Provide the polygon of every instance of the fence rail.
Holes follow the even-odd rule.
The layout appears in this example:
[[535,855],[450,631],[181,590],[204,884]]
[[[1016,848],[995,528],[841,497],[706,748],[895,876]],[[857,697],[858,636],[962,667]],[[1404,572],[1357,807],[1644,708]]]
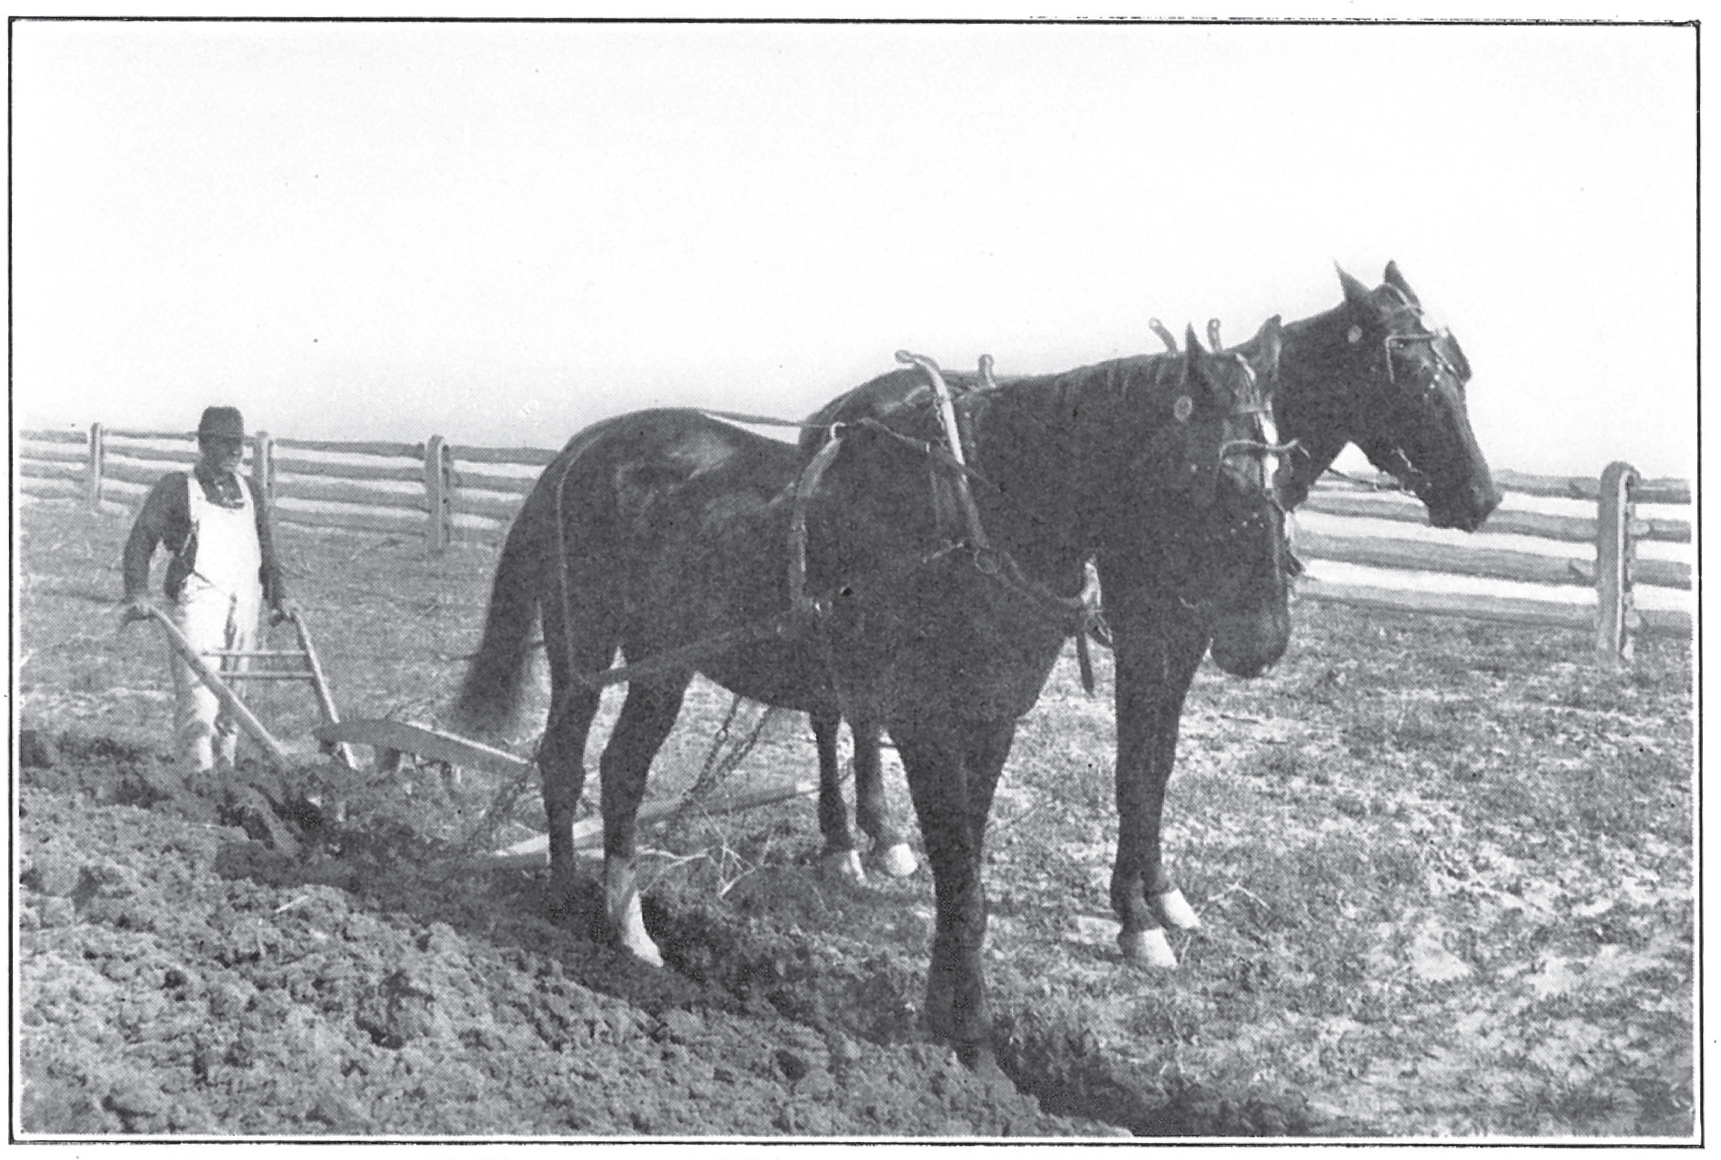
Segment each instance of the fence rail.
[[[1684,560],[1638,555],[1641,544],[1690,544],[1692,520],[1663,510],[1692,504],[1692,485],[1684,479],[1642,479],[1629,465],[1616,462],[1594,479],[1499,471],[1495,479],[1509,495],[1596,505],[1592,514],[1579,515],[1506,506],[1492,515],[1481,533],[1430,540],[1423,505],[1374,483],[1323,482],[1300,509],[1331,526],[1300,528],[1296,551],[1311,563],[1330,562],[1384,577],[1461,578],[1513,585],[1519,594],[1441,591],[1437,586],[1325,578],[1314,567],[1298,586],[1301,594],[1338,603],[1486,620],[1595,629],[1598,657],[1609,666],[1631,656],[1634,637],[1645,633],[1690,634],[1692,616],[1685,606],[1638,608],[1635,595],[1641,587],[1669,594],[1693,589],[1692,565]],[[271,504],[277,523],[422,538],[431,553],[457,543],[499,543],[542,468],[559,454],[554,449],[481,447],[449,443],[439,435],[418,443],[275,438],[260,432],[248,441],[247,469]],[[166,468],[190,466],[196,455],[193,433],[111,429],[95,424],[87,430],[19,430],[15,444],[20,491],[28,497],[81,500],[92,506],[136,503]],[[1639,504],[1658,509],[1648,516],[1638,514]]]

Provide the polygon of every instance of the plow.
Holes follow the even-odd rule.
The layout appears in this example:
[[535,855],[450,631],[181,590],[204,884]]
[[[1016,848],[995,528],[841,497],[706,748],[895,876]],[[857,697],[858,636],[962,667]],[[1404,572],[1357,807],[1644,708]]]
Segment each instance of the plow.
[[[303,764],[246,703],[235,686],[248,681],[295,682],[310,685],[320,718],[311,731],[322,753],[351,781],[393,773],[407,757],[487,774],[502,781],[498,799],[513,797],[536,777],[536,761],[461,735],[394,718],[342,718],[337,708],[303,613],[293,609],[286,618],[294,629],[296,648],[198,651],[163,611],[152,608],[150,613],[172,649],[215,696],[275,769],[289,774]],[[780,778],[717,792],[725,776],[751,749],[767,718],[761,718],[752,735],[727,756],[718,754],[728,726],[720,731],[693,786],[683,795],[646,801],[637,816],[643,825],[659,824],[695,807],[706,815],[741,812],[812,794],[817,788],[815,781]],[[548,864],[548,836],[538,834],[517,843],[484,851],[478,856],[488,864],[525,870]],[[602,847],[602,821],[596,816],[574,823],[575,849],[590,851]],[[358,756],[360,746],[373,753],[368,763]]]

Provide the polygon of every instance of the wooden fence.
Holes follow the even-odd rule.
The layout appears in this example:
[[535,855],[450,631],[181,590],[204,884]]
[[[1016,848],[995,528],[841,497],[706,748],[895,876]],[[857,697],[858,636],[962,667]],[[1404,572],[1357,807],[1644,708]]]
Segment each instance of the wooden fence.
[[[1322,600],[1467,618],[1594,629],[1598,657],[1609,666],[1631,656],[1633,637],[1645,633],[1691,634],[1690,601],[1676,596],[1693,588],[1691,564],[1684,559],[1640,557],[1639,545],[1691,543],[1691,484],[1681,479],[1642,479],[1628,464],[1614,463],[1596,479],[1541,476],[1504,471],[1495,476],[1510,498],[1475,535],[1430,533],[1422,505],[1403,495],[1348,481],[1325,481],[1299,510],[1297,552],[1312,564],[1298,591]],[[257,434],[248,442],[248,468],[282,524],[423,538],[427,551],[439,552],[456,543],[500,543],[515,513],[556,450],[455,445],[436,435],[421,443],[316,441]],[[96,423],[88,430],[20,430],[14,444],[20,490],[29,497],[77,499],[93,507],[135,504],[164,471],[189,467],[197,454],[192,433],[109,430]],[[1510,501],[1513,496],[1581,502],[1583,515],[1526,509]],[[1440,590],[1441,577],[1489,581],[1513,594]],[[1646,588],[1674,598],[1662,607],[1637,607],[1636,593]],[[1322,577],[1322,562],[1348,565],[1349,579]]]
[[[1302,593],[1335,602],[1488,620],[1594,629],[1598,659],[1609,666],[1631,656],[1633,637],[1643,634],[1691,635],[1690,601],[1681,596],[1694,588],[1689,559],[1642,555],[1642,545],[1689,545],[1693,526],[1683,510],[1692,504],[1691,484],[1681,479],[1643,479],[1626,463],[1613,463],[1596,478],[1542,476],[1506,471],[1495,474],[1508,499],[1476,534],[1430,532],[1422,504],[1400,493],[1374,491],[1366,484],[1325,481],[1299,509],[1299,523],[1343,523],[1368,532],[1302,528],[1295,543],[1299,554],[1313,562],[1343,563],[1409,580],[1399,585],[1324,580],[1317,565],[1298,584]],[[1512,593],[1437,590],[1439,576],[1487,581]],[[1593,508],[1581,515],[1528,509],[1517,497],[1571,501],[1559,506]],[[1653,607],[1638,607],[1639,592],[1658,597]]]

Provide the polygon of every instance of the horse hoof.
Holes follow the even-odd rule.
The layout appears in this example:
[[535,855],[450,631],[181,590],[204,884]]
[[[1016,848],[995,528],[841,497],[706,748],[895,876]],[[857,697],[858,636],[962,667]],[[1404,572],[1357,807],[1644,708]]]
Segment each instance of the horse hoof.
[[914,855],[906,843],[897,843],[874,854],[874,865],[886,875],[893,878],[902,878],[914,874],[918,867],[918,863]]
[[1123,932],[1119,934],[1118,941],[1125,960],[1131,964],[1165,970],[1176,969],[1177,960],[1162,927],[1135,932]]
[[1186,900],[1180,889],[1175,888],[1157,897],[1155,901],[1163,920],[1169,925],[1180,930],[1193,930],[1201,927],[1200,919]]
[[864,885],[866,881],[866,874],[858,852],[852,849],[833,851],[824,855],[822,865],[823,871],[827,876],[843,880],[855,885]]
[[635,957],[654,967],[663,967],[662,955],[645,928],[634,866],[630,858],[606,858],[605,873],[606,908],[615,943]]
[[1017,1089],[998,1062],[994,1049],[989,1044],[958,1051],[958,1058],[974,1075],[981,1084],[996,1096],[1009,1097],[1016,1095]]
[[635,958],[651,966],[660,968],[664,965],[661,953],[655,942],[642,932],[639,938],[618,938],[617,945]]

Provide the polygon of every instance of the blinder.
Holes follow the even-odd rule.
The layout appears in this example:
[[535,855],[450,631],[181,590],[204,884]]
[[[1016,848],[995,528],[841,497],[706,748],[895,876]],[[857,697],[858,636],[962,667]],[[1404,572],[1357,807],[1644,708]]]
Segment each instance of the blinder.
[[[1436,367],[1452,375],[1461,384],[1467,384],[1471,377],[1471,368],[1455,336],[1445,327],[1429,328],[1420,310],[1413,306],[1387,319],[1387,331],[1382,341],[1386,380],[1396,386],[1399,382],[1396,354],[1401,349],[1426,344]],[[1415,388],[1425,393],[1432,385],[1432,376],[1428,382],[1417,384]],[[1408,319],[1409,326],[1403,329],[1392,324],[1399,319]]]
[[1183,496],[1198,509],[1210,508],[1216,500],[1218,475],[1224,453],[1227,415],[1196,415],[1191,396],[1179,395],[1174,405],[1172,424],[1163,425],[1130,462],[1130,473],[1139,480],[1146,479],[1151,490],[1162,490]]
[[1214,448],[1223,446],[1226,424],[1224,416],[1183,421],[1177,428],[1183,435],[1178,461],[1185,473],[1183,484],[1191,502],[1199,509],[1209,509],[1216,502],[1219,470],[1222,462],[1222,452],[1216,454]]
[[1437,356],[1447,364],[1462,383],[1468,384],[1472,376],[1471,367],[1456,338],[1449,329],[1441,328],[1435,332],[1435,340],[1433,346]]
[[[1291,445],[1276,443],[1270,398],[1257,387],[1256,372],[1243,355],[1233,352],[1228,356],[1235,359],[1247,379],[1249,389],[1225,414],[1196,417],[1192,394],[1179,394],[1172,407],[1173,425],[1165,427],[1131,463],[1132,472],[1139,474],[1158,464],[1165,487],[1186,496],[1193,506],[1204,511],[1217,503],[1219,475],[1227,459],[1242,454],[1278,455],[1290,450]],[[1237,425],[1264,434],[1265,438],[1228,438]]]

